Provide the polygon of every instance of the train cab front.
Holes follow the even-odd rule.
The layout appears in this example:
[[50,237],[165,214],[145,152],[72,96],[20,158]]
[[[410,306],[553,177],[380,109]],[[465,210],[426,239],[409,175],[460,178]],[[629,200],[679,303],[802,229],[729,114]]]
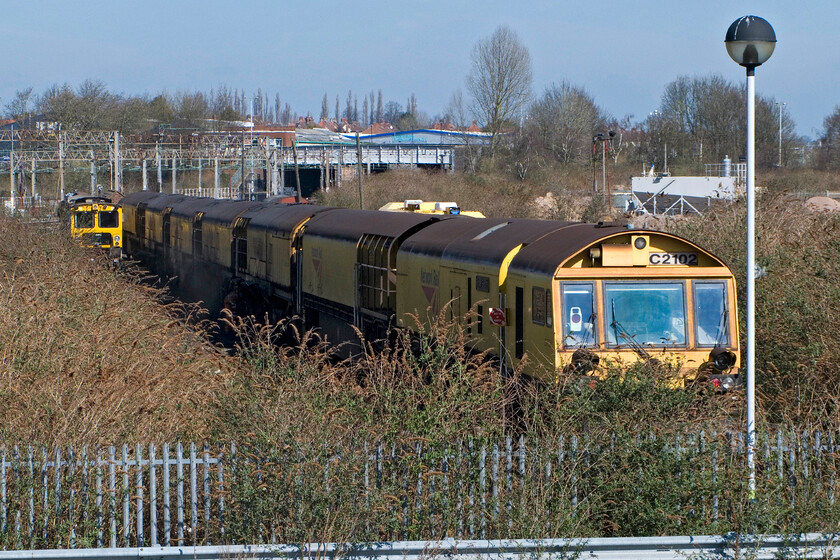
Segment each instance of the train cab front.
[[701,386],[720,393],[738,389],[741,385],[735,279],[728,267],[713,256],[687,241],[667,233],[647,231],[629,231],[599,241],[569,260],[556,272],[554,281],[557,367],[574,372],[588,380],[602,377],[611,364],[625,365],[640,361],[658,365],[666,377],[662,382],[676,387]]

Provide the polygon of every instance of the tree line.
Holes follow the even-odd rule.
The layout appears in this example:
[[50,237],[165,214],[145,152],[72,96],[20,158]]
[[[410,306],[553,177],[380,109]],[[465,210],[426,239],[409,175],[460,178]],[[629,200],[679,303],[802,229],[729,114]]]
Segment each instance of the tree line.
[[[88,79],[75,88],[66,83],[52,85],[39,95],[30,87],[17,90],[12,100],[5,104],[5,117],[16,121],[23,127],[33,127],[36,115],[39,120],[58,124],[62,128],[82,131],[105,130],[116,130],[126,134],[148,132],[163,126],[170,128],[202,130],[250,119],[261,123],[287,125],[296,123],[300,117],[312,117],[312,112],[298,113],[276,93],[272,97],[260,88],[254,93],[222,84],[208,92],[192,91],[135,96],[118,94],[110,91],[103,81]],[[340,105],[339,96],[335,96],[335,111],[331,115],[327,92],[324,95],[319,120],[340,122],[343,118],[364,128],[375,122],[388,122],[406,129],[430,125],[430,117],[419,110],[416,96],[412,92],[404,106],[393,100],[384,100],[381,88],[376,95],[373,91],[362,95],[362,105],[360,110],[358,95],[348,91],[344,107]]]

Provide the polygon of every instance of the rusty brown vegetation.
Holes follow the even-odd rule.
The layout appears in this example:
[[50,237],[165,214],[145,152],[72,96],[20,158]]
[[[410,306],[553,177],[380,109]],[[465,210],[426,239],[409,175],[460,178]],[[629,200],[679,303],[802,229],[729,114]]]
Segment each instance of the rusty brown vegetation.
[[195,311],[182,306],[161,304],[158,291],[143,285],[136,276],[108,268],[107,259],[78,247],[53,225],[29,224],[8,217],[0,218],[0,270],[0,400],[3,412],[0,440],[46,444],[79,442],[94,443],[185,437],[205,438],[213,413],[212,404],[232,374],[232,364],[201,339],[196,332],[185,328],[180,319]]

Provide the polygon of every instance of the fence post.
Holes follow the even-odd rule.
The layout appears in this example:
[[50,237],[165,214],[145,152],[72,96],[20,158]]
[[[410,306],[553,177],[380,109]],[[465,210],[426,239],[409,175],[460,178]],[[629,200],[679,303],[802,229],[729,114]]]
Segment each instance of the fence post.
[[789,479],[788,483],[790,491],[790,505],[792,509],[795,504],[795,487],[797,482],[795,469],[796,459],[796,436],[795,432],[791,431],[790,436],[790,440],[788,448],[789,462]]
[[190,445],[190,491],[191,523],[191,528],[193,544],[196,544],[197,534],[197,474],[196,447],[194,441]]
[[712,509],[713,520],[717,520],[719,509],[719,498],[716,487],[718,467],[718,456],[719,452],[718,447],[719,442],[717,437],[717,433],[713,431],[711,441],[713,442],[714,448],[712,455],[712,482],[713,486]]
[[4,446],[0,451],[0,534],[5,533],[7,525],[7,493],[6,470],[6,450]]
[[500,455],[498,443],[494,443],[493,446],[492,485],[493,511],[493,518],[497,525],[499,516],[499,465]]
[[83,471],[82,472],[82,494],[83,514],[82,516],[84,524],[87,528],[89,520],[89,512],[91,488],[90,479],[90,462],[87,446],[83,446],[81,463]]
[[150,536],[150,543],[153,547],[158,546],[157,531],[157,492],[156,485],[157,481],[155,460],[156,462],[155,448],[154,444],[149,444],[149,514]]
[[474,456],[474,443],[472,438],[468,440],[467,453],[467,470],[468,476],[467,480],[468,488],[469,510],[468,518],[469,522],[469,535],[471,539],[475,539],[475,501],[474,478],[472,468],[472,460]]
[[141,446],[138,442],[135,447],[136,475],[135,475],[136,497],[135,495],[136,503],[136,547],[144,547],[144,541],[143,502],[144,498],[143,483],[142,454]]
[[[61,458],[60,447],[56,445],[55,450],[54,469],[55,491],[55,520],[56,526],[60,521],[61,474]],[[58,546],[62,548],[63,542],[60,533],[58,536]]]
[[422,503],[421,499],[422,493],[422,480],[423,476],[422,461],[422,448],[421,444],[418,440],[415,445],[415,461],[417,472],[417,478],[416,491],[414,503],[414,523],[419,524],[422,518]]
[[46,447],[42,447],[41,459],[42,461],[41,468],[43,515],[43,521],[42,540],[45,545],[47,537],[49,518],[49,507],[48,500],[49,492],[48,485],[49,483],[47,469],[48,457]]
[[578,503],[578,493],[577,470],[577,436],[572,434],[571,438],[569,456],[571,464],[572,473],[572,477],[571,481],[572,485],[572,506],[574,512],[576,510]]
[[164,541],[162,545],[167,547],[171,546],[171,513],[170,490],[169,453],[169,444],[164,442],[163,451],[162,476],[163,476],[163,511],[164,533]]
[[221,451],[218,456],[217,470],[218,486],[219,499],[218,504],[218,522],[220,534],[220,538],[224,538],[224,509],[225,505],[224,500],[224,478],[223,474],[224,464],[223,459],[224,455]]
[[479,470],[479,484],[480,502],[481,506],[480,513],[481,517],[480,522],[480,535],[482,539],[486,539],[486,458],[487,454],[486,447],[482,442],[480,453]]
[[814,477],[820,482],[822,472],[821,465],[822,458],[821,437],[821,432],[817,430],[814,434],[814,456],[815,462]]
[[[448,525],[446,521],[450,513],[448,509],[449,503],[449,462],[450,448],[447,446],[444,452],[441,464],[441,470],[443,474],[443,481],[442,517],[444,528]],[[443,536],[444,538],[452,536],[448,531]]]
[[777,469],[779,481],[781,482],[784,480],[783,469],[784,454],[783,439],[781,429],[777,430],[776,438],[777,446],[776,444],[777,456]]
[[829,470],[830,474],[829,479],[829,501],[830,505],[834,506],[834,495],[836,464],[836,457],[833,432],[829,430],[827,434],[827,446],[828,456],[832,464]]
[[209,448],[208,444],[205,442],[203,446],[203,478],[204,494],[203,498],[204,504],[204,527],[206,544],[209,545],[210,541],[206,539],[209,530],[211,511],[210,484]]
[[128,449],[127,444],[123,444],[122,451],[122,462],[121,466],[123,475],[122,480],[123,508],[123,547],[130,547],[130,483],[129,472]]
[[178,546],[183,546],[184,542],[184,477],[183,468],[184,464],[183,449],[182,443],[179,441],[176,446],[176,467],[177,489],[177,542]]
[[114,446],[109,446],[108,454],[109,464],[109,488],[108,486],[109,502],[110,532],[110,548],[116,548],[117,544],[116,535],[117,531],[116,512],[116,477],[115,450]]
[[97,512],[97,548],[101,548],[103,544],[104,534],[103,492],[102,487],[103,483],[102,462],[102,450],[98,448],[96,453],[95,466],[96,464],[95,499],[95,505]]
[[461,469],[463,457],[462,458],[463,452],[462,442],[459,440],[456,461],[456,468],[455,472],[457,483],[456,481],[457,492],[456,513],[456,517],[458,521],[457,537],[463,537],[463,491],[462,493],[463,483]]
[[74,486],[75,470],[75,457],[72,445],[68,446],[68,469],[69,485],[68,508],[68,518],[70,525],[69,543],[69,548],[75,548],[75,530],[76,524],[74,518],[74,506],[75,490]]
[[809,477],[808,452],[808,445],[810,438],[807,430],[804,430],[801,436],[800,443],[800,453],[802,468],[803,478],[806,482]]

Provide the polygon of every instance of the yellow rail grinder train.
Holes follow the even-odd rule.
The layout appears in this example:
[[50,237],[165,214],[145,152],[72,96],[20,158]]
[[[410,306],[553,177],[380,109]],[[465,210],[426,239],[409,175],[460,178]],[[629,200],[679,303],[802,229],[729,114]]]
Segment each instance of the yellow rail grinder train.
[[114,258],[120,258],[122,247],[122,208],[110,199],[105,197],[90,195],[70,195],[66,201],[69,215],[71,235],[87,247],[97,247],[108,250],[110,256]]
[[178,278],[178,289],[192,298],[203,300],[211,311],[226,306],[241,312],[301,317],[306,326],[319,329],[330,342],[357,344],[357,329],[369,340],[383,338],[395,328],[412,328],[417,318],[428,323],[442,316],[459,322],[469,343],[478,350],[489,350],[508,371],[518,367],[531,376],[553,380],[557,371],[571,369],[583,376],[597,376],[606,359],[624,362],[654,359],[679,363],[677,383],[700,377],[724,391],[737,383],[740,363],[735,279],[727,266],[718,258],[689,241],[671,234],[607,223],[593,224],[516,219],[478,218],[457,215],[367,211],[267,202],[234,202],[145,192],[129,195],[121,202],[125,216],[125,251],[161,274]]

